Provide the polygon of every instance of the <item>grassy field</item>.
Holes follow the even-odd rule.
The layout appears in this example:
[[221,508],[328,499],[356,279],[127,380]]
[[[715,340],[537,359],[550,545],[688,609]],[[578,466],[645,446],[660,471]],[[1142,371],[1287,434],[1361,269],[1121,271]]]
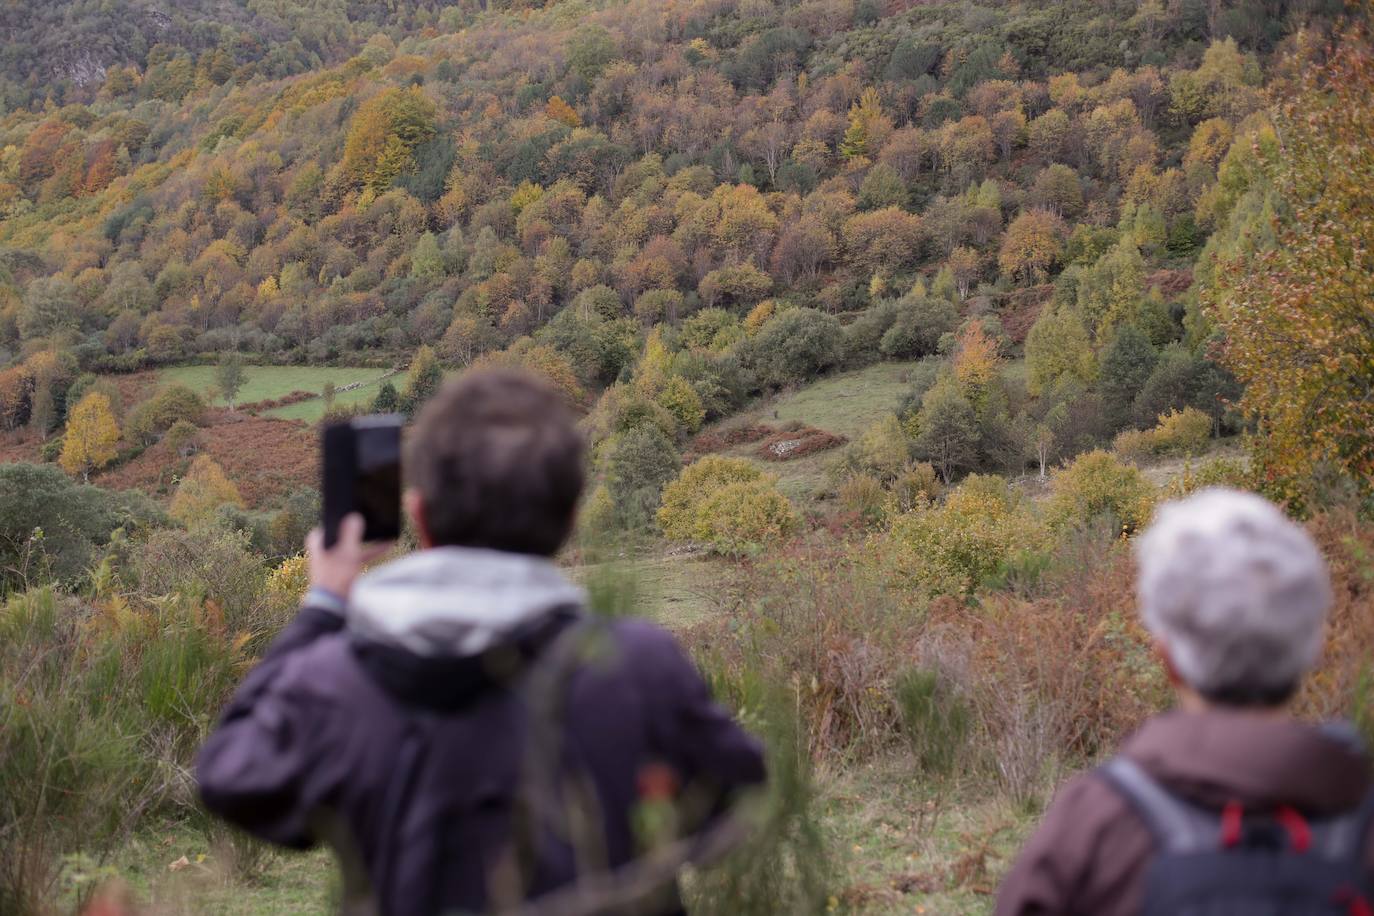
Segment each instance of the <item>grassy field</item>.
[[1004,798],[971,781],[964,785],[958,775],[931,781],[913,772],[910,756],[896,754],[836,775],[823,783],[821,798],[825,826],[848,883],[837,896],[848,911],[869,914],[927,914],[981,916],[992,911],[996,887],[1034,823],[1034,814],[1015,810]]
[[728,560],[706,556],[651,556],[628,559],[615,559],[569,569],[574,578],[590,587],[597,582],[610,582],[618,590],[627,590],[631,613],[656,621],[671,630],[684,630],[719,613],[718,584]]
[[785,393],[755,413],[755,419],[760,422],[777,423],[800,421],[826,431],[854,438],[886,414],[896,411],[910,388],[909,376],[916,362],[884,362],[859,370],[834,375],[790,393]]
[[[909,377],[917,362],[884,362],[859,370],[836,374],[794,391],[783,393],[731,418],[727,422],[731,427],[749,422],[777,426],[794,420],[853,440],[886,414],[896,412],[911,389]],[[806,505],[829,486],[825,469],[838,453],[838,448],[786,462],[765,461],[756,457],[757,443],[729,450],[726,454],[748,458],[779,477],[779,487],[786,496],[801,505]]]
[[[342,406],[369,402],[375,397],[386,370],[370,367],[251,366],[246,368],[246,381],[237,398],[237,403],[245,404],[281,398],[298,390],[319,394],[330,381],[338,388],[347,385],[362,383],[358,389],[337,392],[336,402]],[[215,387],[215,366],[187,366],[165,369],[160,374],[160,383],[181,383],[202,394],[212,394]],[[266,416],[288,419],[317,420],[324,412],[324,402],[319,397],[266,412]],[[390,379],[399,389],[404,387],[405,377],[403,373]],[[226,401],[216,396],[212,403],[225,406]]]
[[161,831],[136,833],[111,861],[102,866],[80,862],[69,871],[63,894],[64,911],[75,911],[76,895],[90,881],[102,882],[111,878],[149,912],[176,914],[215,914],[219,916],[278,916],[337,913],[338,884],[332,854],[323,848],[309,852],[265,851],[248,874],[236,873],[230,864],[231,853],[210,843],[203,831],[174,823]]

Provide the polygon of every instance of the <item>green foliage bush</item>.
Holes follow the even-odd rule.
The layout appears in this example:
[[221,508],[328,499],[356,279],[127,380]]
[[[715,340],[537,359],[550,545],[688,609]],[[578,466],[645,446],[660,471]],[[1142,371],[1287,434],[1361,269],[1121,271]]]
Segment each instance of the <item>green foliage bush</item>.
[[945,334],[954,331],[958,323],[958,312],[952,303],[945,299],[932,297],[902,299],[900,303],[901,308],[892,324],[883,335],[879,344],[879,349],[883,356],[890,359],[910,359],[928,356],[936,352],[940,338]]
[[890,532],[875,542],[875,558],[897,583],[927,595],[969,595],[984,581],[990,579],[1015,552],[1035,549],[1047,541],[1043,528],[1002,478],[972,474],[939,504],[919,507],[893,519]]
[[890,414],[873,424],[845,449],[828,469],[832,477],[839,481],[856,476],[870,476],[882,483],[889,483],[897,479],[908,466],[911,456],[911,447],[899,421],[895,414]]
[[963,755],[965,746],[970,739],[974,720],[973,712],[948,681],[933,671],[913,667],[899,676],[893,690],[900,710],[903,731],[912,748],[918,767],[922,772],[938,775],[949,773]]
[[1151,517],[1157,497],[1156,490],[1138,469],[1101,450],[1094,450],[1080,456],[1051,476],[1051,495],[1046,507],[1046,518],[1055,529],[1062,530],[1086,526],[1105,517],[1115,524],[1118,530],[1128,534],[1143,528]]
[[164,527],[152,532],[145,538],[130,546],[120,572],[128,594],[147,602],[172,597],[194,602],[213,602],[222,613],[224,626],[235,634],[247,633],[259,644],[265,638],[271,618],[264,596],[268,573],[259,555],[254,555],[245,533],[219,530],[186,531]]
[[660,504],[663,487],[681,471],[681,458],[672,440],[658,427],[652,424],[641,424],[614,436],[607,444],[605,485],[613,505],[616,527],[634,530],[647,530],[652,526]]
[[24,464],[0,464],[0,592],[27,583],[74,583],[96,563],[100,550],[117,530],[137,532],[166,519],[163,512],[139,492],[117,493],[74,482],[55,467]]
[[178,593],[159,603],[133,604],[111,589],[107,567],[93,577],[97,597],[89,603],[41,589],[13,595],[0,607],[0,781],[6,788],[0,795],[0,911],[46,913],[62,875],[64,854],[77,849],[99,859],[121,845],[148,815],[195,817],[194,789],[186,779],[196,748],[248,662],[244,643],[215,606]]
[[748,362],[753,367],[760,386],[776,388],[807,381],[838,364],[841,357],[842,332],[839,323],[834,317],[809,308],[799,308],[786,311],[769,320],[749,342]]
[[746,554],[787,537],[799,526],[799,520],[789,501],[777,489],[775,476],[767,475],[745,460],[709,455],[688,466],[662,492],[662,502],[657,517],[665,536],[672,540],[700,543],[726,555]]
[[1209,446],[1213,425],[1212,418],[1198,410],[1189,407],[1179,411],[1172,411],[1160,416],[1158,424],[1150,430],[1140,431],[1130,430],[1119,434],[1114,441],[1114,450],[1123,457],[1132,460],[1162,456],[1194,456],[1202,454]]
[[133,408],[128,414],[125,430],[128,437],[145,442],[152,442],[180,421],[197,426],[202,422],[206,408],[204,400],[192,390],[180,384],[172,384],[161,389],[151,398]]

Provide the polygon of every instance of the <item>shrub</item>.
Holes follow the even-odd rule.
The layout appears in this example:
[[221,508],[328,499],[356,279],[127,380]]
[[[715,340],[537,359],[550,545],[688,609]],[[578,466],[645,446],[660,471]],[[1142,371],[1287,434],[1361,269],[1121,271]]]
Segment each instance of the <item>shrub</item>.
[[1242,462],[1230,459],[1218,458],[1203,464],[1195,470],[1190,464],[1186,465],[1182,473],[1171,480],[1165,487],[1162,498],[1171,500],[1181,498],[1199,490],[1211,487],[1225,487],[1244,490],[1257,490],[1260,482],[1252,469]]
[[[0,911],[47,913],[72,852],[98,861],[126,841],[142,816],[184,814],[195,811],[194,790],[187,777],[194,753],[250,658],[215,604],[181,600],[144,604],[102,587],[90,604],[42,590],[12,596],[0,609],[0,800]],[[108,566],[93,579],[109,586]]]
[[840,486],[836,494],[837,500],[842,509],[856,517],[867,527],[875,527],[886,517],[888,494],[879,480],[869,474],[858,474],[851,477]]
[[917,508],[893,520],[891,531],[876,542],[876,557],[897,583],[928,595],[967,595],[992,576],[1015,552],[1034,548],[1045,541],[1043,532],[1002,478],[972,475],[948,496],[943,504]]
[[1059,530],[1085,526],[1106,516],[1125,533],[1132,533],[1147,524],[1151,516],[1157,496],[1155,489],[1136,468],[1101,450],[1095,450],[1080,456],[1069,465],[1055,473],[1051,479],[1051,496],[1046,509],[1047,518],[1052,527]]
[[30,581],[72,583],[94,564],[99,550],[119,527],[133,532],[166,520],[159,509],[138,492],[117,493],[74,482],[55,467],[18,463],[0,465],[0,588]]
[[842,350],[844,361],[847,365],[857,366],[870,364],[879,357],[879,345],[884,335],[896,320],[902,309],[899,300],[881,300],[864,311],[843,329]]
[[889,483],[897,478],[907,466],[910,459],[910,448],[897,416],[889,414],[866,429],[859,439],[850,445],[829,469],[831,476],[840,481],[850,476],[861,474],[871,475],[884,483]]
[[764,474],[746,460],[709,455],[690,465],[662,491],[662,505],[656,517],[668,539],[702,543],[721,553],[735,555],[747,553],[787,537],[797,528],[798,519],[789,502],[776,488],[776,477]]
[[950,772],[962,755],[970,734],[973,721],[972,710],[947,680],[934,671],[915,668],[904,672],[897,680],[894,691],[901,717],[903,730],[912,748],[918,767],[926,773],[943,774]]
[[883,356],[890,359],[910,359],[928,356],[935,353],[942,336],[954,330],[958,323],[958,312],[948,300],[940,298],[922,297],[902,301],[902,308],[895,320],[879,341],[879,349]]
[[907,512],[935,501],[944,494],[944,488],[934,467],[928,463],[917,463],[906,467],[897,477],[892,486],[895,510],[899,512]]
[[182,479],[174,496],[169,510],[171,517],[189,527],[203,526],[210,523],[221,506],[226,505],[242,508],[243,502],[236,487],[227,477],[221,467],[208,455],[203,454],[196,457],[186,475]]
[[769,461],[790,461],[838,447],[847,441],[844,437],[835,435],[816,428],[803,425],[800,429],[782,431],[771,436],[764,440],[755,452],[759,457]]
[[1153,430],[1141,430],[1130,429],[1121,431],[1113,440],[1112,447],[1114,452],[1122,458],[1129,461],[1138,462],[1146,459],[1154,455],[1155,438]]
[[681,459],[672,440],[653,424],[645,424],[616,435],[608,444],[605,487],[613,505],[616,528],[642,529],[649,527],[655,518],[664,486],[677,475],[681,468]]
[[799,725],[799,743],[815,760],[861,759],[898,743],[898,709],[889,691],[897,673],[909,665],[909,641],[919,631],[925,608],[888,589],[869,565],[859,562],[842,547],[799,546],[771,552],[743,566],[727,591],[728,612],[703,625],[693,636],[702,639],[720,655],[719,664],[736,680],[754,680],[787,686]]
[[749,342],[749,360],[761,386],[776,388],[806,381],[838,364],[841,354],[842,331],[835,317],[807,308],[789,309],[766,322]]
[[1209,444],[1212,427],[1212,418],[1195,408],[1187,407],[1180,411],[1171,411],[1160,416],[1158,424],[1148,431],[1126,430],[1119,434],[1113,442],[1114,451],[1126,459],[1137,460],[1157,456],[1198,455],[1205,451]]
[[150,443],[180,420],[198,426],[203,419],[206,405],[199,395],[183,385],[173,384],[162,389],[148,400],[138,405],[130,412],[126,424],[126,432],[133,440]]
[[198,428],[186,420],[179,420],[166,431],[164,438],[169,449],[179,456],[188,457],[200,448],[201,442],[200,432]]
[[598,485],[585,496],[577,515],[577,529],[579,546],[594,545],[611,538],[620,526],[614,502],[606,485],[603,483]]
[[683,342],[689,349],[712,351],[722,350],[744,337],[744,332],[738,318],[721,308],[707,308],[700,311],[684,322],[681,329]]
[[1157,453],[1168,455],[1197,455],[1205,451],[1209,443],[1213,424],[1211,417],[1196,408],[1188,407],[1180,411],[1173,411],[1161,416],[1155,430],[1155,448]]
[[209,530],[194,532],[163,528],[130,548],[125,572],[126,586],[133,597],[150,604],[169,597],[196,604],[210,602],[218,608],[223,626],[233,634],[247,633],[260,644],[282,621],[268,616],[264,599],[267,571],[260,559],[252,553],[244,533]]
[[700,429],[705,417],[705,412],[700,398],[689,382],[681,376],[675,375],[670,377],[654,400],[673,416],[678,430],[686,435],[694,434]]

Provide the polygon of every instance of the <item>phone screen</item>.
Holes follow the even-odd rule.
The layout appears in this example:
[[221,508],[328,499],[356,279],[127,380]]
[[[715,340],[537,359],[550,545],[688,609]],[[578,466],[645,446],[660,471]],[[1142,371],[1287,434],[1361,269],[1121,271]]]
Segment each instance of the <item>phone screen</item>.
[[365,522],[364,539],[370,541],[394,540],[401,532],[401,431],[403,420],[399,415],[373,415],[327,426],[323,434],[323,520],[325,543],[327,547],[337,542],[339,523],[351,512],[360,512]]

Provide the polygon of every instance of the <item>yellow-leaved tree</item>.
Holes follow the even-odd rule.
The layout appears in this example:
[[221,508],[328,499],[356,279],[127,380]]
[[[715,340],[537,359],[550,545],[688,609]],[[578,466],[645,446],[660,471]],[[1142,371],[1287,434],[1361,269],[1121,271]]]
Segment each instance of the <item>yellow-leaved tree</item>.
[[71,474],[81,473],[83,480],[88,479],[91,471],[108,465],[117,455],[116,447],[120,434],[109,398],[101,392],[91,392],[82,398],[71,411],[59,461],[62,468]]
[[1300,52],[1294,87],[1275,115],[1277,146],[1258,149],[1275,194],[1285,204],[1275,222],[1277,242],[1266,250],[1242,250],[1222,262],[1215,287],[1203,291],[1207,313],[1221,332],[1220,359],[1246,385],[1241,407],[1259,423],[1255,454],[1265,485],[1278,496],[1296,498],[1295,484],[1308,476],[1314,463],[1327,461],[1367,488],[1374,477],[1374,246],[1374,87],[1374,46],[1366,27],[1349,30],[1330,49]]
[[170,516],[190,528],[200,527],[209,523],[221,506],[226,505],[243,508],[243,501],[236,486],[229,480],[221,466],[208,455],[202,454],[195,459],[187,473],[180,481],[169,511]]

